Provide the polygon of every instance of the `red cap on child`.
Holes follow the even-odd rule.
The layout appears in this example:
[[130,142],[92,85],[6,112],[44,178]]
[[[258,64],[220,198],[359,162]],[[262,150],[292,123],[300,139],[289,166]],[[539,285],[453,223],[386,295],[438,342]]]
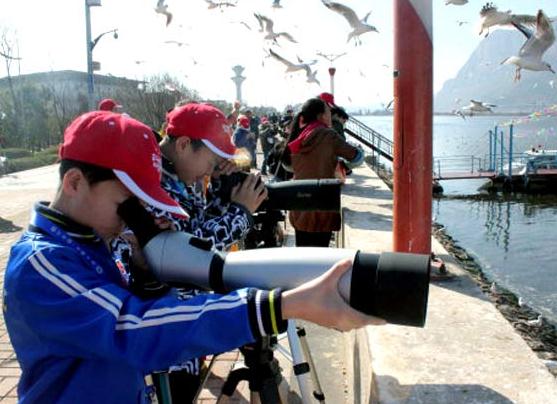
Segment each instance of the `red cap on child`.
[[124,115],[106,111],[93,111],[80,116],[67,127],[64,134],[64,142],[59,151],[60,159],[70,159],[106,168],[112,169],[119,180],[125,185],[127,189],[140,199],[150,205],[176,215],[188,217],[187,213],[164,191],[160,184],[161,178],[161,157],[159,148],[150,128],[137,120]]
[[238,119],[238,124],[243,128],[248,129],[250,126],[250,120],[247,116],[243,115],[240,115]]
[[116,107],[121,107],[121,105],[117,104],[113,99],[107,98],[102,100],[101,100],[98,105],[98,110],[105,111],[112,111]]
[[229,159],[237,158],[236,153],[237,150],[233,143],[231,133],[231,129],[224,114],[219,109],[212,105],[205,103],[190,103],[174,109],[167,114],[167,124],[166,133],[170,136],[178,137],[182,136],[186,136],[192,139],[199,139],[214,153],[224,158]]
[[336,107],[333,94],[327,92],[323,92],[317,97],[326,102],[330,108],[334,108]]

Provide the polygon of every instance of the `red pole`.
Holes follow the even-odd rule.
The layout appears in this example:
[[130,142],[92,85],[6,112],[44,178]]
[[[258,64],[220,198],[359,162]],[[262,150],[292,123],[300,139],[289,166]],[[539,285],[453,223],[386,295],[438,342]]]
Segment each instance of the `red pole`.
[[328,70],[330,77],[330,93],[334,95],[334,77],[336,70],[336,68],[332,67],[331,66]]
[[394,80],[394,195],[393,218],[394,250],[398,252],[406,252],[431,254],[432,160],[432,109],[433,79],[432,12],[432,0],[394,0],[395,41]]

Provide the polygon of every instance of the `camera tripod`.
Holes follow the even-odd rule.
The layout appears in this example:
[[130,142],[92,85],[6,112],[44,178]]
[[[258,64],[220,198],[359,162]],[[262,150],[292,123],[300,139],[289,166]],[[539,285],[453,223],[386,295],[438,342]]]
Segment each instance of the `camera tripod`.
[[[227,397],[231,397],[241,380],[248,380],[251,394],[251,403],[258,402],[265,404],[287,404],[286,397],[281,397],[279,386],[283,380],[278,363],[273,354],[270,337],[265,337],[255,343],[241,349],[245,359],[245,367],[233,370],[227,379],[222,389],[222,394]],[[293,365],[293,369],[301,392],[302,403],[308,404],[316,400],[321,403],[325,403],[325,398],[321,388],[306,338],[305,328],[295,326],[295,322],[290,319],[286,335],[289,341],[290,351],[277,344],[277,350],[287,358]],[[313,389],[310,384],[310,376],[313,383]],[[284,334],[278,339],[284,339]]]

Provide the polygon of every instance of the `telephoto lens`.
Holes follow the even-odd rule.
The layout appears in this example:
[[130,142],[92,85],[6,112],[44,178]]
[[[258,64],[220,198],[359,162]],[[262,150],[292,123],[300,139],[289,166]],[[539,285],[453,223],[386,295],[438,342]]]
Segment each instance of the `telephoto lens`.
[[158,280],[173,286],[192,285],[222,293],[245,287],[292,289],[323,274],[340,260],[349,259],[353,262],[352,269],[345,273],[339,282],[339,292],[349,305],[359,311],[382,318],[389,323],[410,326],[423,327],[426,318],[430,271],[430,255],[395,253],[367,253],[350,249],[308,247],[296,248],[268,248],[221,253],[213,249],[211,243],[186,233],[158,229],[154,224],[153,219],[134,196],[120,205],[118,213],[135,234],[142,249],[150,269]]
[[[268,198],[259,207],[258,211],[271,210],[324,211],[340,211],[341,191],[342,181],[337,179],[311,179],[309,180],[295,180],[267,183],[265,184],[268,194]],[[244,172],[236,172],[229,175],[222,175],[219,177],[220,183],[216,193],[225,202],[229,202],[231,193],[233,187],[241,183],[247,178],[248,174]]]

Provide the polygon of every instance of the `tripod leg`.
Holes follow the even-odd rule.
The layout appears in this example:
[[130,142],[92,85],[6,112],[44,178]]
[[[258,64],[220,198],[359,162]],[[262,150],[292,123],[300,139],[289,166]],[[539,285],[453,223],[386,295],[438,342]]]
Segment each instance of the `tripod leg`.
[[313,397],[310,384],[310,371],[309,364],[305,361],[299,338],[297,334],[296,326],[293,320],[289,320],[288,323],[287,333],[291,352],[293,360],[293,367],[294,373],[297,379],[303,403],[308,404],[313,401]]
[[230,372],[222,388],[221,393],[229,397],[233,395],[240,381],[245,380],[249,380],[250,372],[248,368],[240,368],[234,370]]
[[306,338],[306,330],[302,327],[297,327],[297,334],[299,338],[302,349],[306,358],[309,363],[310,371],[314,386],[314,390],[313,395],[319,402],[324,403],[325,401],[325,397],[320,384],[316,370]]

